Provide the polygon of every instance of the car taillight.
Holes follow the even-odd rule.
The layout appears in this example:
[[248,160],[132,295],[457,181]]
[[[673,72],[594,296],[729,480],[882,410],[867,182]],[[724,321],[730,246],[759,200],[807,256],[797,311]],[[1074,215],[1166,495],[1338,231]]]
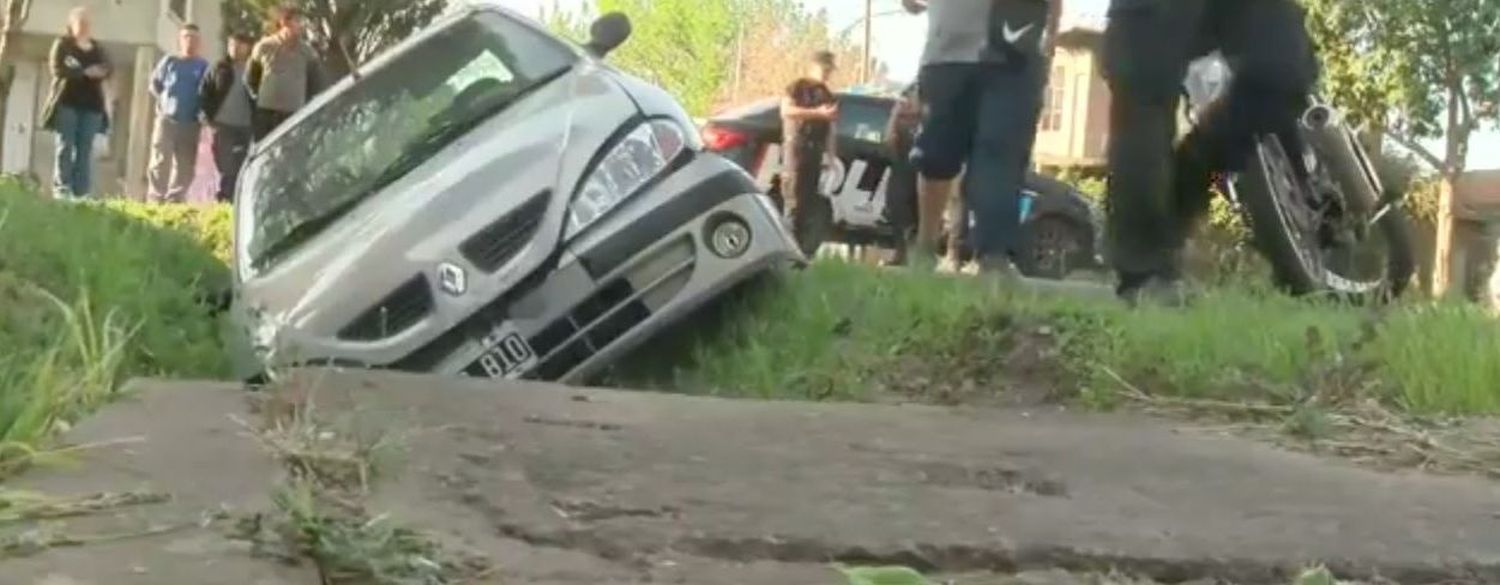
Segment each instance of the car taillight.
[[704,127],[702,135],[705,146],[709,150],[719,152],[726,151],[749,143],[749,136],[743,132],[712,125]]

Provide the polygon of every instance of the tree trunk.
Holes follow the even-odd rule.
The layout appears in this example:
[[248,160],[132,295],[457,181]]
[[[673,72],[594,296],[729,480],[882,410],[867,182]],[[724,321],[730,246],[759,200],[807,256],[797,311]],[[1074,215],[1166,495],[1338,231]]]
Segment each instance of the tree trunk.
[[6,108],[14,74],[14,68],[12,62],[13,42],[29,16],[31,4],[31,0],[5,0],[4,24],[0,31],[0,128],[3,128],[6,115]]
[[1469,137],[1459,111],[1462,88],[1461,78],[1451,74],[1448,86],[1448,99],[1444,164],[1437,219],[1437,227],[1432,289],[1433,297],[1444,297],[1453,290],[1455,265],[1454,251],[1460,243],[1456,241],[1454,188],[1459,175],[1465,170],[1462,147]]
[[1432,276],[1432,293],[1434,297],[1445,297],[1452,289],[1456,260],[1454,253],[1457,244],[1455,236],[1454,191],[1456,176],[1445,172],[1441,179],[1435,243],[1435,253]]

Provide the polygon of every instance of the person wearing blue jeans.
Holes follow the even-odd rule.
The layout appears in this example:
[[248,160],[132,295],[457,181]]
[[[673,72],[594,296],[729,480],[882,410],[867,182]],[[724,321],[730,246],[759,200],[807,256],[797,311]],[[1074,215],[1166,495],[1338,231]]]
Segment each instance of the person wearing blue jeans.
[[945,205],[956,177],[963,172],[962,192],[965,205],[975,218],[972,243],[980,272],[1009,277],[1017,274],[1011,259],[1019,243],[1020,219],[1019,200],[1030,158],[1047,77],[1051,38],[1055,35],[1061,8],[1061,0],[902,0],[910,13],[927,12],[929,25],[919,78],[923,101],[922,130],[910,155],[921,176],[918,246],[925,262],[932,259]]
[[106,133],[109,126],[102,83],[111,74],[111,67],[101,47],[92,39],[89,15],[85,9],[79,8],[70,12],[67,32],[52,45],[49,59],[53,81],[43,113],[43,127],[56,133],[56,153],[53,182],[53,194],[60,198],[85,198],[91,194],[92,150],[95,136]]
[[151,77],[149,91],[157,103],[157,115],[153,135],[151,161],[148,173],[150,200],[157,202],[183,203],[195,177],[201,130],[202,113],[200,87],[211,65],[200,56],[201,40],[199,28],[192,24],[184,24],[178,29],[179,53],[162,57]]

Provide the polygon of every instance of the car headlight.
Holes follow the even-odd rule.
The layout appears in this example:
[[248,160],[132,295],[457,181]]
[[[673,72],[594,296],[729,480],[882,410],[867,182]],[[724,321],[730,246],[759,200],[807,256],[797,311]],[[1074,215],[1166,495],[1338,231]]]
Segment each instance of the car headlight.
[[571,238],[582,232],[664,172],[686,147],[685,131],[676,123],[662,118],[645,122],[630,131],[603,157],[589,174],[569,206],[565,237]]

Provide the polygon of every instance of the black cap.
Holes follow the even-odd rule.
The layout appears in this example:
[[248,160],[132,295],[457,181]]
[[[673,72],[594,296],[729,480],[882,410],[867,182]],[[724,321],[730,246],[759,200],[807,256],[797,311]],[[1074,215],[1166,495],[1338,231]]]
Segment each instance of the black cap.
[[814,53],[811,58],[811,62],[825,67],[831,69],[836,69],[836,59],[833,52],[826,50],[821,50]]

